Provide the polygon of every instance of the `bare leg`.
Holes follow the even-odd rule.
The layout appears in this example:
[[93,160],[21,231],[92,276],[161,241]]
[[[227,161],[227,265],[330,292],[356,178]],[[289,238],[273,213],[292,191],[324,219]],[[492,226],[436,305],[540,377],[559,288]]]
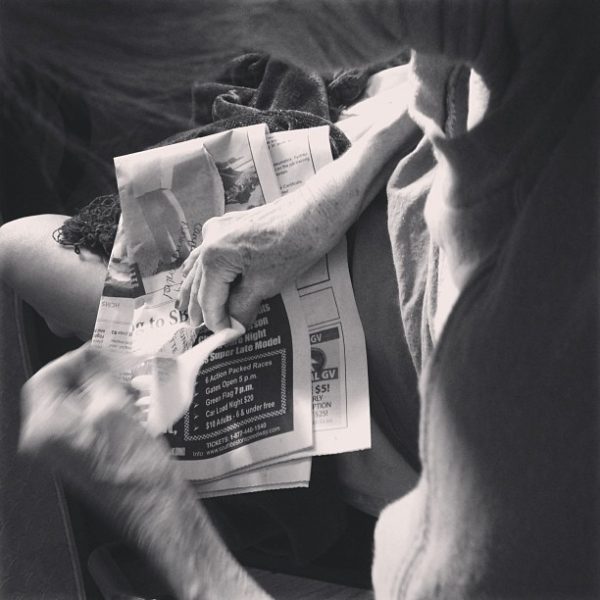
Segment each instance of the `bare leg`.
[[11,287],[45,319],[52,331],[58,335],[74,335],[84,340],[89,339],[92,334],[106,269],[104,262],[99,256],[84,250],[78,255],[54,241],[52,234],[64,221],[66,217],[59,215],[42,215],[20,219],[4,224],[0,229],[0,277]]
[[57,333],[89,337],[93,326],[95,309],[102,284],[104,268],[99,258],[85,255],[81,258],[53,241],[52,232],[64,221],[65,217],[50,215],[13,221],[0,228],[0,368],[0,498],[0,596],[10,598],[34,598],[45,594],[54,598],[83,598],[80,572],[60,484],[50,469],[16,451],[21,419],[19,401],[20,387],[30,375],[23,345],[20,306],[9,286],[37,309]]

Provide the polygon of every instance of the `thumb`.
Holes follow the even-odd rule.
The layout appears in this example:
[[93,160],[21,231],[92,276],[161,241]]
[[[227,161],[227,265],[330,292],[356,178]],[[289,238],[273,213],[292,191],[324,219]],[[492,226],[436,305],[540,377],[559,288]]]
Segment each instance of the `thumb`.
[[238,284],[234,286],[230,294],[228,306],[230,316],[234,318],[248,328],[256,319],[263,297],[255,291],[257,287],[242,279]]

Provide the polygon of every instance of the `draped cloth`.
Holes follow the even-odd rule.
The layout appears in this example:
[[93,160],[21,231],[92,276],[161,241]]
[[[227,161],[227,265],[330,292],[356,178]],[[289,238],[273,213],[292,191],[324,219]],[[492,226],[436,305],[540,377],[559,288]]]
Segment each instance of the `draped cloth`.
[[[445,256],[446,268],[461,291],[434,349],[427,349],[427,335],[422,335],[421,419],[420,452],[423,469],[417,489],[384,510],[377,525],[373,577],[377,597],[417,599],[447,598],[594,598],[600,593],[598,577],[599,423],[599,343],[598,160],[600,156],[598,8],[594,3],[536,2],[525,20],[510,20],[525,3],[449,3],[433,1],[406,5],[405,35],[417,50],[412,61],[415,91],[411,112],[426,134],[427,141],[400,164],[389,185],[389,224],[404,316],[409,309],[407,284],[431,299],[436,280],[423,273],[418,286],[402,278],[410,245],[403,233],[413,209],[426,215],[430,244]],[[468,84],[477,78],[466,66],[472,63],[481,69],[489,95],[483,117],[471,120]],[[430,313],[423,309],[423,331],[432,332]]]

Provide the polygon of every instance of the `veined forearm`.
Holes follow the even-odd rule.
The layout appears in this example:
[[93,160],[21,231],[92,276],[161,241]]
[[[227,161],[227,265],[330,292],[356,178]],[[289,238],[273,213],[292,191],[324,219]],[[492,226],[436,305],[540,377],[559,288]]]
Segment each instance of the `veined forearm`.
[[329,250],[337,242],[386,183],[397,164],[406,152],[407,142],[415,137],[417,128],[405,112],[391,119],[385,117],[375,122],[363,136],[341,157],[323,168],[306,184],[304,192],[308,210],[318,212],[328,226]]
[[127,493],[123,498],[116,489],[117,501],[123,502],[123,515],[130,533],[140,548],[144,549],[172,586],[180,600],[203,600],[227,598],[267,599],[268,595],[257,585],[231,555],[219,537],[202,506],[187,483],[173,474],[174,464],[170,461],[170,473],[165,469],[157,469],[154,473],[155,480]]
[[223,598],[233,598],[264,599],[268,597],[231,555],[215,530],[206,513],[187,482],[181,477],[174,461],[163,459],[166,454],[158,457],[147,456],[140,459],[148,462],[148,470],[144,469],[145,476],[137,481],[138,485],[111,487],[114,498],[113,505],[121,505],[121,513],[126,527],[138,546],[146,552],[172,586],[180,600],[219,600]]

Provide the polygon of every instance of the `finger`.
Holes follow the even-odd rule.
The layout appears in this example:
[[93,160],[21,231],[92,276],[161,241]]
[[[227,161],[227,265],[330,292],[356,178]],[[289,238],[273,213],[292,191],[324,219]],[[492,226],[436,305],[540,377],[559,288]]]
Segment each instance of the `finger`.
[[151,397],[152,396],[149,395],[138,398],[135,402],[135,405],[141,409],[148,409],[151,403]]
[[231,283],[221,278],[218,273],[211,277],[206,274],[201,280],[197,297],[198,298],[204,321],[209,330],[216,332],[231,326],[227,310],[227,305]]
[[94,372],[90,371],[81,386],[79,391],[82,399],[86,401],[82,422],[88,424],[94,424],[104,418],[108,413],[121,412],[133,415],[133,403],[137,396],[134,389],[129,385],[122,382],[118,379],[109,370],[97,370]]
[[[182,284],[178,298],[176,304],[176,308],[182,311],[187,311],[188,309],[191,291],[195,275],[195,270],[190,270],[186,276]],[[196,269],[200,268],[200,263],[196,263]]]
[[256,290],[256,286],[250,284],[243,279],[236,285],[234,285],[231,291],[228,304],[228,311],[230,316],[236,319],[247,328],[255,321],[263,298]]
[[190,297],[188,305],[188,313],[190,321],[190,325],[193,327],[197,327],[203,321],[203,315],[199,301],[199,292],[203,276],[203,271],[201,263],[198,261],[190,292]]
[[151,403],[151,396],[146,396],[138,399],[135,403],[136,408],[139,410],[139,416],[140,420],[144,423],[147,421]]
[[135,377],[131,380],[130,384],[137,392],[140,397],[146,396],[150,394],[151,387],[152,383],[152,375],[148,374],[140,375]]
[[112,411],[131,411],[132,401],[137,397],[137,393],[130,383],[124,383],[118,375],[123,369],[123,359],[119,364],[117,355],[99,351],[89,347],[80,357],[77,367],[79,371],[78,378],[71,390],[66,389],[62,392],[66,402],[77,405],[77,408],[83,410],[83,419],[93,421],[102,415]]
[[197,260],[200,253],[200,246],[198,246],[190,253],[183,263],[181,267],[181,271],[183,276],[185,277],[189,274]]

